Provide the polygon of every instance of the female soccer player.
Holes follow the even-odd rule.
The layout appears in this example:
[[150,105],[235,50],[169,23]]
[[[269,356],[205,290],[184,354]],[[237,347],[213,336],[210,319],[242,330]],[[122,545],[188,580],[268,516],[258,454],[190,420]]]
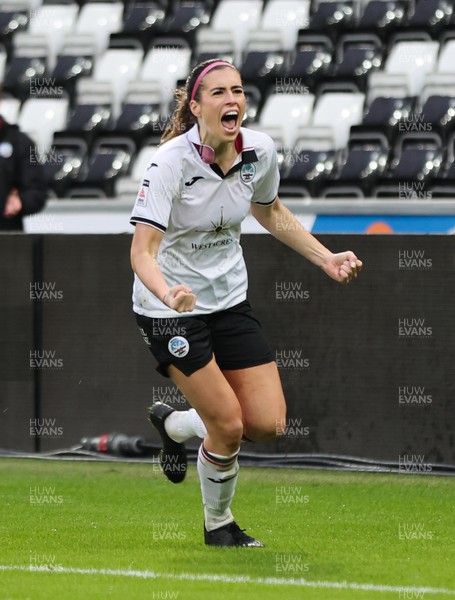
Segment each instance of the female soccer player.
[[[240,74],[231,63],[216,59],[197,65],[187,79],[185,87],[177,91],[177,107],[142,183],[131,218],[136,227],[132,242],[131,259],[134,272],[133,310],[143,337],[158,362],[158,371],[172,379],[194,408],[187,411],[176,411],[162,403],[155,403],[150,410],[150,419],[164,440],[161,461],[165,475],[175,483],[182,481],[186,471],[185,440],[196,435],[202,438],[197,465],[204,507],[204,538],[206,544],[218,546],[263,546],[239,528],[230,509],[239,470],[237,458],[242,438],[255,441],[271,440],[284,432],[277,425],[285,422],[285,401],[276,364],[247,300],[247,273],[239,241],[241,223],[250,211],[262,226],[278,239],[322,269],[329,277],[346,284],[359,273],[363,263],[350,251],[334,254],[313,238],[282,204],[277,195],[279,179],[275,146],[271,138],[265,134],[241,127],[246,105]],[[286,228],[279,227],[285,220]]]

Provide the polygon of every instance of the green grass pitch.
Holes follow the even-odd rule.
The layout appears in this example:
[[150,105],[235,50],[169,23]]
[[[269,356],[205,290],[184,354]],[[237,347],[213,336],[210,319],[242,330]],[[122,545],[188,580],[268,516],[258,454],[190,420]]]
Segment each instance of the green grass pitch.
[[422,475],[355,473],[292,469],[241,468],[233,510],[238,524],[266,544],[264,548],[211,548],[204,545],[199,483],[195,466],[190,464],[186,480],[177,486],[167,481],[155,463],[80,462],[0,458],[1,517],[0,566],[0,600],[131,600],[256,599],[361,600],[413,598],[455,598],[455,478]]

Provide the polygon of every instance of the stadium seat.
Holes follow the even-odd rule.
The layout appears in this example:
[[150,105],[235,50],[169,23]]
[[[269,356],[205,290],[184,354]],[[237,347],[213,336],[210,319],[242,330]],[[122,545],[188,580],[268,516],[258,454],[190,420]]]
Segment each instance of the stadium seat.
[[363,4],[357,27],[358,31],[373,31],[384,40],[393,32],[398,30],[403,21],[404,21],[412,0],[366,0]]
[[299,30],[307,28],[309,23],[310,0],[269,0],[265,6],[260,23],[261,30],[270,30],[275,29],[279,30],[282,40],[282,47],[289,51],[294,49],[296,44]]
[[220,0],[212,16],[210,27],[215,31],[229,31],[233,40],[236,53],[235,62],[240,64],[241,56],[241,52],[245,49],[250,30],[258,29],[262,10],[262,0],[243,0],[240,2],[237,0]]
[[137,146],[141,145],[145,138],[155,135],[159,138],[162,134],[169,117],[169,108],[165,101],[162,87],[159,82],[135,81],[129,84],[126,96],[123,103],[121,113],[116,124],[116,131],[123,135],[127,135],[133,139]]
[[429,130],[434,130],[441,135],[441,138],[445,140],[451,133],[455,126],[455,78],[450,74],[435,73],[427,76],[418,104],[418,109],[417,122]]
[[369,196],[373,187],[378,179],[385,171],[388,159],[389,143],[385,135],[378,133],[373,136],[369,133],[351,133],[347,147],[340,150],[337,155],[334,168],[330,177],[330,185],[326,187],[322,195],[326,197],[333,196],[333,192],[338,188],[337,196],[343,188],[347,196],[348,190],[358,196],[355,190],[360,189],[363,196]]
[[[315,97],[311,94],[299,93],[276,93],[268,96],[266,99],[259,118],[260,125],[278,127],[282,129],[283,133],[283,137],[287,146],[292,146],[296,138],[298,126],[307,125],[310,121]],[[287,119],[282,119],[285,114]]]
[[431,34],[437,39],[442,28],[450,23],[454,8],[452,3],[445,0],[415,0],[413,6],[405,24],[407,28],[423,28]]
[[68,93],[72,98],[76,83],[80,77],[88,77],[92,74],[97,48],[95,38],[90,34],[73,34],[68,36],[57,58],[57,62],[51,76],[55,79],[56,85],[61,85]]
[[168,14],[165,21],[164,28],[167,34],[179,35],[192,33],[202,25],[208,25],[214,4],[213,0],[174,0],[171,11]]
[[32,98],[25,101],[22,107],[18,121],[20,129],[31,136],[43,152],[41,153],[46,153],[52,142],[54,132],[61,131],[65,129],[67,122],[68,105],[69,103],[67,98],[53,99]]
[[317,84],[327,76],[331,65],[333,50],[333,45],[329,37],[321,34],[309,34],[305,32],[300,32],[295,50],[291,52],[286,74],[289,78],[294,80],[299,79],[313,91]]
[[136,80],[142,63],[143,55],[143,49],[138,47],[126,49],[114,48],[110,48],[96,61],[93,73],[93,79],[97,82],[107,82],[111,85],[113,94],[113,112],[114,118],[117,118],[120,112],[121,103],[126,93],[128,82]]
[[10,10],[14,9],[21,10],[33,11],[39,8],[42,4],[42,0],[2,0],[2,10],[4,6],[6,10]]
[[47,39],[43,36],[31,36],[25,32],[15,34],[13,42],[13,56],[6,66],[3,84],[4,89],[8,91],[21,100],[25,100],[31,96],[38,96],[44,87],[43,94],[47,93],[46,90],[52,82],[49,80]]
[[254,85],[264,92],[267,87],[283,75],[284,71],[285,54],[282,45],[280,32],[273,30],[259,31],[252,32],[252,33],[247,45],[242,62],[239,68],[243,81]]
[[123,17],[122,29],[122,33],[135,35],[141,37],[145,40],[149,39],[150,34],[163,32],[163,30],[166,13],[162,3],[158,1],[150,2],[131,2],[126,5]]
[[281,126],[265,125],[260,124],[256,122],[248,124],[248,128],[262,132],[266,134],[271,137],[274,142],[276,149],[277,149],[278,163],[280,170],[282,168],[284,160],[284,152],[287,149],[288,154],[293,149],[287,146],[285,138],[283,129]]
[[320,31],[326,33],[334,42],[341,31],[344,31],[354,25],[359,9],[359,0],[313,0],[311,13],[308,27],[311,32]]
[[249,84],[243,84],[244,91],[247,103],[246,106],[246,111],[244,116],[243,125],[246,126],[256,121],[258,116],[260,106],[262,102],[262,95],[260,91],[256,86]]
[[88,190],[91,194],[94,189],[98,197],[113,197],[115,189],[115,182],[118,177],[125,175],[128,171],[130,163],[136,151],[135,145],[130,138],[117,136],[113,137],[99,138],[94,145],[87,162],[87,166],[84,175],[78,179],[78,184],[73,186],[68,192],[69,196],[73,198],[87,195]]
[[440,170],[437,176],[433,179],[431,187],[431,198],[446,198],[453,199],[455,196],[455,132],[452,132],[447,141],[445,148],[445,156]]
[[11,124],[16,124],[18,119],[21,106],[21,103],[19,99],[11,97],[2,97],[0,100],[0,114],[5,120]]
[[361,124],[356,130],[361,130],[382,131],[391,141],[395,138],[404,122],[413,114],[416,101],[416,97],[407,97],[401,98],[380,96],[375,98],[369,106]]
[[30,34],[35,35],[41,35],[46,36],[49,50],[48,58],[49,66],[52,70],[55,66],[56,57],[64,42],[67,34],[73,31],[78,13],[80,7],[75,3],[70,4],[57,4],[42,6],[30,20],[29,29]]
[[18,32],[23,31],[27,28],[29,21],[29,12],[26,8],[20,9],[15,8],[9,9],[2,7],[0,13],[0,41],[6,45],[10,46],[10,41],[14,34]]
[[390,52],[385,65],[385,72],[391,74],[398,74],[407,79],[410,95],[416,95],[420,94],[425,79],[425,75],[436,69],[436,61],[439,47],[439,43],[435,41],[421,40],[400,41],[404,34],[401,34],[401,38],[395,40],[391,47]]
[[110,33],[118,32],[121,28],[122,23],[123,5],[121,2],[89,2],[82,6],[75,27],[75,33],[84,34],[91,34],[95,38],[98,51],[102,50],[108,46]]
[[[388,187],[381,192],[387,192],[387,188],[394,193],[396,198],[405,199],[419,198],[426,199],[428,192],[428,187],[432,180],[439,172],[442,162],[443,155],[442,142],[439,136],[433,132],[419,132],[417,133],[405,133],[398,138],[392,150],[388,168],[383,179],[378,180],[379,192],[384,184]],[[372,194],[378,196],[378,188]]]
[[220,58],[229,62],[234,62],[236,53],[232,36],[230,31],[215,31],[208,27],[198,28],[196,33],[196,37],[194,55],[192,65],[214,58]]
[[348,141],[350,127],[361,122],[363,114],[363,108],[365,97],[363,93],[353,92],[347,92],[327,91],[319,96],[315,105],[311,122],[313,126],[325,127],[329,126],[333,128],[335,133],[335,143],[337,149],[345,147]]
[[375,34],[362,34],[357,33],[342,35],[337,44],[334,61],[332,63],[330,74],[330,78],[352,81],[354,81],[359,89],[364,91],[367,83],[367,77],[372,71],[381,68],[383,52],[381,40]]
[[64,198],[71,186],[76,182],[82,171],[88,152],[87,144],[83,140],[72,137],[63,136],[53,140],[52,151],[43,162],[43,167],[45,181],[48,188],[52,191],[54,196],[58,198]]
[[154,45],[145,57],[141,67],[139,79],[143,81],[149,81],[160,82],[166,95],[166,98],[169,102],[173,96],[173,92],[179,80],[185,80],[190,70],[191,49],[183,40],[162,38],[159,45]]
[[303,190],[307,196],[318,197],[329,176],[333,169],[336,155],[334,133],[332,128],[322,127],[306,127],[304,136],[297,139],[292,152],[286,155],[282,171],[280,193],[287,194],[297,190]]
[[152,158],[158,148],[158,145],[146,145],[138,152],[131,169],[131,175],[128,177],[121,177],[116,181],[115,186],[116,196],[121,199],[129,200],[133,200],[139,191],[141,182],[144,177],[147,168],[150,164]]
[[65,131],[83,138],[88,143],[92,142],[95,136],[111,128],[114,122],[112,111],[113,92],[110,83],[106,82],[99,82],[95,81],[91,78],[79,78],[76,87],[77,94],[68,118],[68,123]]
[[438,59],[437,66],[437,73],[448,73],[455,74],[455,39],[450,39],[442,45]]

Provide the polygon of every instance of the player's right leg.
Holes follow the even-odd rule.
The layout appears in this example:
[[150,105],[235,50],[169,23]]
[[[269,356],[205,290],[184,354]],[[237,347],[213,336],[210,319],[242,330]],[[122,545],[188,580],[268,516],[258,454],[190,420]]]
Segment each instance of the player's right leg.
[[208,431],[199,450],[197,467],[200,479],[204,508],[204,536],[206,544],[220,546],[263,546],[260,542],[245,534],[235,523],[230,507],[235,491],[239,467],[237,458],[243,433],[242,411],[237,397],[213,358],[207,365],[187,376],[173,365],[169,365],[169,375],[201,417]]

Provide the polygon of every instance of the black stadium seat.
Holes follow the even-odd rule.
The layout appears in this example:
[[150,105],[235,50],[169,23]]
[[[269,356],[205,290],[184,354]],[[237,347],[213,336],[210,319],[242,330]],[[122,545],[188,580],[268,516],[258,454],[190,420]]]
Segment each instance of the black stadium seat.
[[372,189],[378,179],[384,172],[388,163],[389,144],[385,135],[378,133],[374,136],[368,133],[353,133],[349,140],[348,147],[339,151],[335,162],[335,166],[330,177],[330,189],[342,186],[357,186],[361,189],[364,196],[370,195]]
[[404,133],[397,141],[394,146],[387,171],[384,178],[378,181],[378,186],[385,185],[390,188],[391,196],[394,192],[395,198],[427,198],[431,182],[438,174],[442,163],[443,153],[443,148],[440,136],[433,132],[420,132],[418,133]]
[[357,25],[358,31],[369,31],[373,32],[384,39],[392,32],[396,31],[404,21],[410,6],[410,0],[371,0],[366,5],[362,15],[361,15]]
[[356,14],[355,13],[355,3],[351,0],[326,1],[322,0],[313,2],[312,7],[312,13],[310,16],[308,29],[310,32],[319,31],[329,35],[331,39],[335,40],[340,31],[348,29],[350,25],[354,26]]
[[332,61],[333,45],[329,37],[322,34],[310,34],[300,31],[295,51],[291,53],[290,60],[287,69],[286,76],[291,79],[301,79],[312,89],[328,74]]
[[335,150],[326,149],[316,150],[309,148],[304,148],[305,143],[300,143],[300,149],[295,152],[294,156],[288,158],[281,172],[281,180],[282,188],[298,186],[307,191],[307,194],[313,197],[317,197],[326,183],[334,165],[336,154]]
[[407,28],[421,28],[426,30],[437,39],[441,29],[450,24],[454,9],[453,3],[446,0],[415,0],[415,6],[413,12],[408,17],[405,24]]
[[43,163],[44,176],[47,185],[57,197],[64,197],[71,186],[75,184],[80,176],[83,172],[88,150],[87,145],[84,140],[64,135],[56,135],[53,142],[52,151]]
[[380,68],[382,64],[383,52],[383,46],[379,37],[373,34],[362,34],[357,33],[343,35],[338,42],[332,67],[329,74],[333,78],[354,81],[359,89],[365,90],[368,74],[373,71]]
[[421,110],[420,117],[420,121],[423,125],[427,125],[429,129],[435,129],[445,138],[455,129],[455,97],[449,96],[432,95],[427,98]]
[[78,185],[73,186],[70,193],[73,198],[79,195],[84,195],[84,189],[97,189],[99,192],[98,196],[112,197],[114,194],[114,187],[116,179],[128,172],[131,160],[136,152],[136,146],[130,138],[117,136],[118,137],[107,137],[98,139],[94,145],[87,162],[85,173],[78,179]]
[[268,85],[277,79],[282,77],[284,72],[284,52],[269,51],[251,51],[246,54],[240,68],[242,79],[247,82],[256,86],[264,92]]

